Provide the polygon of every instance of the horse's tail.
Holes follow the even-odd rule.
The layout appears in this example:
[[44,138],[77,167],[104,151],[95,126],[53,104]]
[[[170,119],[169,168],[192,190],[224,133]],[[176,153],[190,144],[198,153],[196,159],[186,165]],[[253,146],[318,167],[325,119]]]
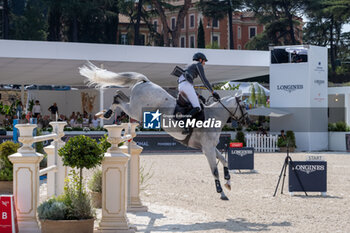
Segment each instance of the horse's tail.
[[90,62],[89,62],[82,67],[79,67],[79,71],[81,75],[87,78],[87,82],[89,86],[93,85],[97,87],[115,86],[124,87],[130,87],[134,85],[139,82],[146,81],[150,81],[147,77],[142,74],[134,72],[130,72],[116,73],[99,68]]

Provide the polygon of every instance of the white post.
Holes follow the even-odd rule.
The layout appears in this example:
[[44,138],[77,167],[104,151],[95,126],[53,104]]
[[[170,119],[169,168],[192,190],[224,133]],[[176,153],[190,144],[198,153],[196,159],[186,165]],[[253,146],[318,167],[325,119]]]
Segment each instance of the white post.
[[[141,201],[140,196],[140,155],[143,149],[143,148],[139,146],[132,140],[130,143],[130,193],[129,193],[131,201],[129,206],[127,210],[130,212],[145,212],[148,210],[147,206],[144,206]],[[132,137],[132,138],[136,137],[136,127],[140,124],[136,123],[130,123],[131,126],[130,129],[130,133]],[[128,148],[129,150],[127,143],[119,148],[125,153],[128,153]],[[129,123],[126,123],[126,125],[129,124]]]
[[[104,109],[104,89],[102,88],[99,89],[100,95],[100,111],[102,112]],[[100,127],[103,127],[104,123],[103,119],[101,117],[100,122]]]
[[23,145],[19,148],[17,153],[9,156],[9,160],[13,163],[13,192],[15,200],[19,229],[19,233],[40,233],[40,231],[37,220],[36,215],[39,193],[39,164],[43,157],[43,155],[35,152],[34,148],[32,146],[34,140],[33,135],[33,130],[38,126],[34,124],[18,124],[14,127],[18,128],[20,135],[19,140]]
[[65,179],[68,175],[68,167],[63,166],[63,162],[60,156],[58,156],[58,149],[62,147],[65,143],[61,139],[64,135],[64,126],[68,124],[65,122],[50,122],[50,124],[53,128],[53,132],[57,133],[59,135],[59,139],[53,141],[50,145],[45,147],[44,149],[47,154],[48,166],[56,165],[57,172],[53,171],[48,172],[47,181],[47,197],[62,195],[64,191],[64,183]]
[[129,158],[129,155],[122,152],[118,145],[122,141],[121,132],[125,127],[121,125],[107,125],[103,126],[108,130],[108,142],[110,142],[111,146],[107,151],[102,162],[102,217],[97,231],[102,233],[107,232],[135,232],[135,230],[130,228],[127,216],[126,217],[127,203],[127,166]]

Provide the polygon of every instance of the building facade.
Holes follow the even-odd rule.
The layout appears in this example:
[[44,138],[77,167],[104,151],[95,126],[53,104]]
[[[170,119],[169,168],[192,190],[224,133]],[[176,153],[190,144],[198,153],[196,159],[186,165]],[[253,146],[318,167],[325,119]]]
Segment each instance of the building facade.
[[[228,16],[220,20],[214,20],[204,16],[195,4],[193,2],[184,19],[184,22],[181,28],[178,47],[193,48],[197,47],[198,28],[200,24],[200,20],[202,20],[205,36],[205,45],[211,47],[215,44],[214,48],[229,49],[229,27]],[[245,45],[254,37],[264,31],[264,25],[260,24],[255,16],[254,12],[248,11],[237,12],[237,11],[233,13],[232,21],[233,31],[234,49],[245,49]],[[132,35],[131,31],[132,27],[128,26],[130,20],[129,20],[123,15],[120,21],[119,31],[120,37],[119,44],[132,44],[133,41],[129,37],[129,41],[125,40],[126,35]],[[143,39],[144,37],[144,45],[157,45],[150,33],[145,21],[140,24],[140,32]],[[165,11],[168,24],[171,29],[175,29],[178,11]],[[163,26],[160,17],[151,19],[152,26],[159,34],[163,34]],[[302,41],[302,23],[296,27],[295,36],[297,40]],[[175,5],[180,5],[184,3],[181,1],[173,3]],[[298,20],[303,21],[300,17]],[[129,32],[125,29],[129,28]]]

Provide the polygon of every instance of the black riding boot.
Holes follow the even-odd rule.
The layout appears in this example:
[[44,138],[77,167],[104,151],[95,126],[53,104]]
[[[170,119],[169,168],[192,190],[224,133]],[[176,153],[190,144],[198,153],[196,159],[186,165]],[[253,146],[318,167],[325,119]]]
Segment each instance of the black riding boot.
[[[186,124],[187,119],[191,119],[192,118],[197,114],[199,113],[201,109],[199,108],[201,107],[198,107],[191,109],[189,113],[185,114],[188,116],[183,119],[185,122]],[[184,130],[183,128],[182,134],[186,135],[190,133],[190,129],[185,125]]]

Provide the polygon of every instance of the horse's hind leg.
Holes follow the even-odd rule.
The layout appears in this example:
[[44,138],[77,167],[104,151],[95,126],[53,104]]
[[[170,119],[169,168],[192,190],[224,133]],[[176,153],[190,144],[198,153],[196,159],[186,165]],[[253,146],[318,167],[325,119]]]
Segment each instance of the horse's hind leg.
[[209,164],[210,168],[215,180],[216,191],[221,194],[221,199],[224,200],[229,200],[222,189],[219,179],[219,174],[216,163],[216,154],[215,149],[206,149],[208,150],[203,150],[203,151],[205,154]]
[[113,98],[113,102],[109,109],[106,112],[100,113],[97,114],[102,115],[103,113],[103,118],[108,119],[112,118],[111,117],[114,113],[116,109],[119,105],[127,104],[130,100],[122,91],[118,90],[117,89],[116,93]]
[[226,180],[225,187],[229,190],[231,190],[230,173],[229,175],[228,163],[224,156],[220,153],[220,152],[217,148],[215,149],[216,153],[216,158],[222,163],[224,170],[224,179]]

